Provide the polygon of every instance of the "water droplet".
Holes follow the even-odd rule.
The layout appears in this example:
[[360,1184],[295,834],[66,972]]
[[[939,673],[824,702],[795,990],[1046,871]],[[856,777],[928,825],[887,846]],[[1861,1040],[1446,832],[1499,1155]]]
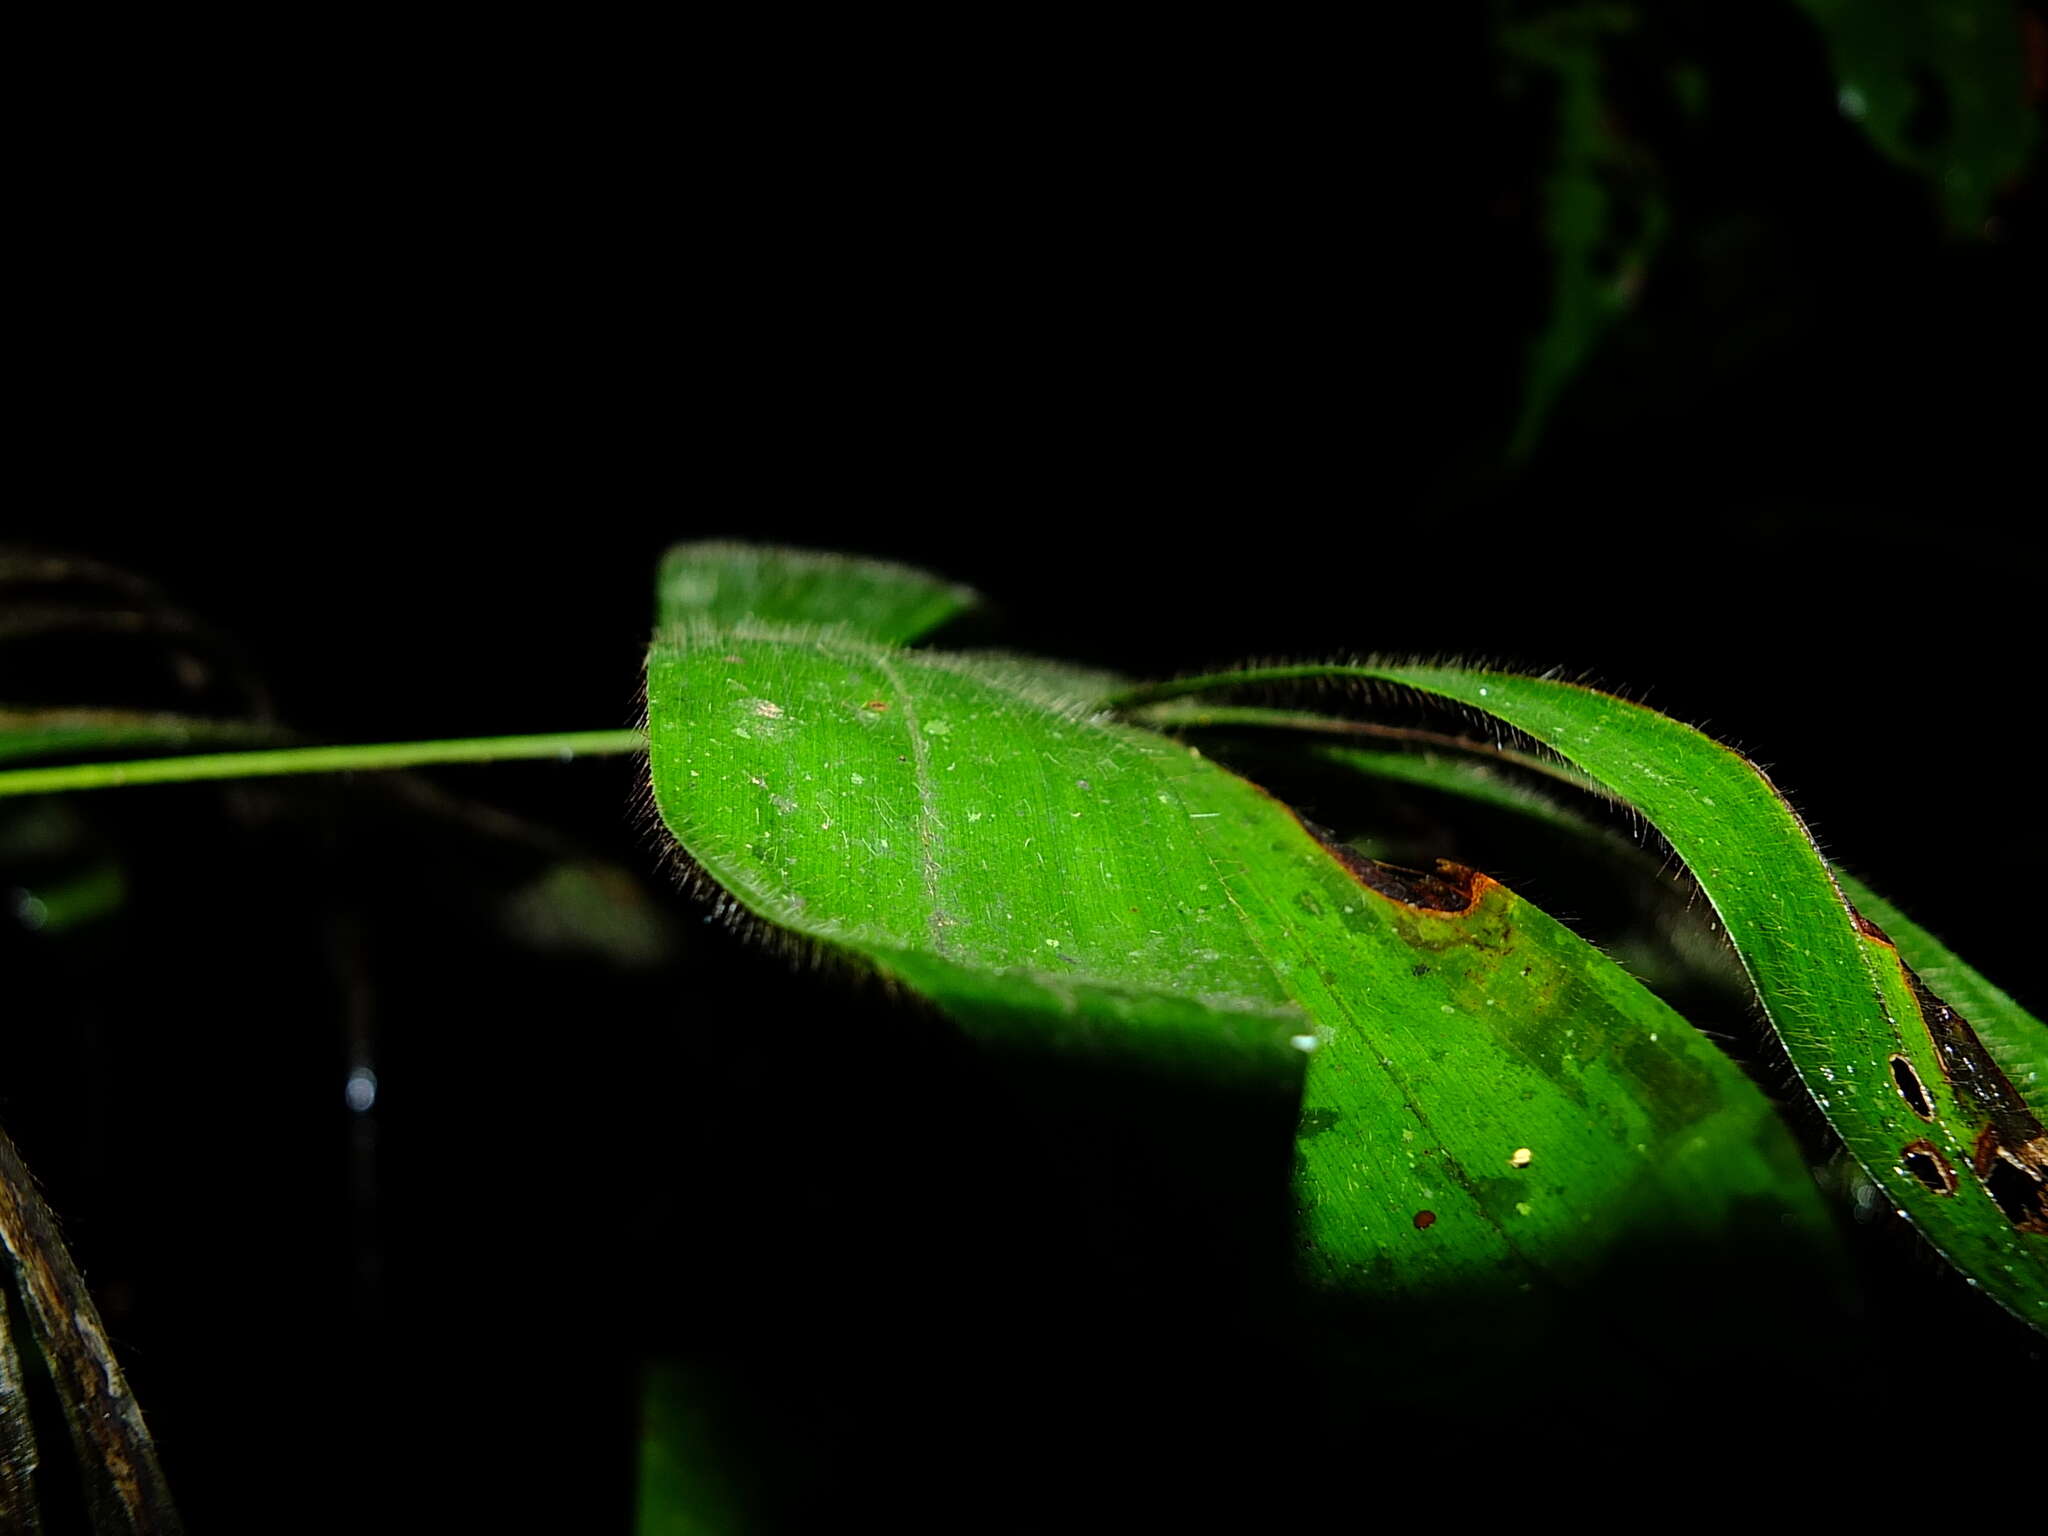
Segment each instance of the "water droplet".
[[345,1087],[345,1097],[349,1109],[357,1113],[366,1113],[374,1106],[378,1092],[377,1074],[369,1067],[358,1067],[348,1074]]

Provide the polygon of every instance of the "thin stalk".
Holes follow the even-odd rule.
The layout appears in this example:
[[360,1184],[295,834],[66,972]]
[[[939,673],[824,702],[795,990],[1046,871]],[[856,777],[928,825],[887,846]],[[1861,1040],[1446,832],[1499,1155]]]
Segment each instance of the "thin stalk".
[[391,770],[450,763],[545,759],[569,760],[579,756],[621,755],[645,750],[645,735],[631,729],[379,744],[338,745],[209,754],[0,771],[0,797],[97,789],[121,786],[341,772]]

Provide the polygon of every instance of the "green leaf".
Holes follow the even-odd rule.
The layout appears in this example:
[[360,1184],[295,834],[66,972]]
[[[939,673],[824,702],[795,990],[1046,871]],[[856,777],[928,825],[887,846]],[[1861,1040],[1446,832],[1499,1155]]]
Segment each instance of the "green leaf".
[[0,922],[13,921],[31,932],[55,936],[115,914],[126,903],[127,883],[122,867],[68,802],[55,797],[0,805]]
[[[1168,829],[1242,813],[1252,789],[1152,733],[1091,719],[1034,672],[979,658],[902,651],[808,631],[751,626],[673,630],[653,649],[647,675],[655,804],[687,855],[757,918],[855,955],[983,1023],[1064,1013],[1078,1031],[1147,1032],[1162,1049],[1206,1055],[1228,1040],[1291,1067],[1300,1021],[1242,925],[1228,921],[1224,875],[1201,844]],[[1182,944],[1183,925],[1202,924],[1205,942]]]
[[724,1536],[754,1527],[740,1483],[744,1479],[720,1453],[720,1426],[713,1411],[717,1396],[685,1362],[665,1359],[652,1362],[644,1372],[641,1394],[642,1417],[638,1450],[635,1536]]
[[1032,667],[975,657],[904,651],[806,628],[697,624],[667,630],[649,660],[650,755],[655,806],[687,857],[744,914],[908,984],[977,1029],[1033,1037],[1048,1048],[1134,1050],[1157,1062],[1206,1071],[1308,1073],[1299,1156],[1310,1270],[1335,1285],[1422,1291],[1453,1279],[1487,1287],[1576,1278],[1651,1234],[1718,1233],[1758,1216],[1817,1227],[1819,1200],[1771,1106],[1723,1055],[1598,951],[1485,876],[1447,866],[1430,876],[1392,870],[1331,847],[1265,792],[1163,736],[1104,718]]
[[663,625],[698,619],[727,624],[743,620],[773,624],[835,624],[862,638],[883,643],[908,643],[980,605],[980,597],[970,589],[894,563],[833,554],[721,542],[674,545],[663,558],[657,580],[658,614]]
[[553,864],[537,877],[519,884],[502,898],[498,911],[507,931],[520,943],[545,952],[586,955],[626,969],[648,968],[670,959],[677,949],[676,937],[636,876],[616,865],[592,858],[572,858]]
[[[1633,703],[1574,684],[1487,671],[1370,663],[1267,668],[1138,690],[1126,702],[1274,682],[1339,679],[1398,684],[1446,699],[1515,728],[1643,815],[1671,844],[1715,910],[1799,1076],[1850,1151],[1887,1196],[1970,1280],[2037,1327],[2048,1326],[2048,1140],[2040,1119],[2040,1027],[1960,968],[1947,974],[1997,1027],[1982,1031],[1934,992],[1879,923],[1857,913],[1801,821],[1758,768],[1702,733]],[[1915,932],[1912,946],[1925,959],[1952,958]]]
[[1602,88],[1602,48],[1611,36],[1633,30],[1634,18],[1626,8],[1598,3],[1566,8],[1500,31],[1498,46],[1515,65],[1549,76],[1556,94],[1553,160],[1544,185],[1544,231],[1551,257],[1551,300],[1544,327],[1530,349],[1520,414],[1509,444],[1510,457],[1523,458],[1533,449],[1554,406],[1602,337],[1628,307],[1665,232],[1669,215],[1648,158],[1622,138]]
[[1825,38],[1836,76],[1838,109],[1861,127],[1884,156],[1923,175],[1937,190],[1951,228],[1962,235],[1978,233],[2000,186],[2024,173],[2037,127],[2029,105],[2019,9],[2006,0],[1799,0]]

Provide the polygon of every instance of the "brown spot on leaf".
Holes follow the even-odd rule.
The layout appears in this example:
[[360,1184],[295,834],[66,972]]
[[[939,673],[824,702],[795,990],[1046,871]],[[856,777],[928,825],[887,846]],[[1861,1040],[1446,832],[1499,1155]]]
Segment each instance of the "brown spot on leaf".
[[1979,1132],[1973,1149],[1972,1164],[1973,1170],[1980,1179],[1987,1177],[1998,1150],[1997,1129],[1988,1123]]
[[1436,1214],[1429,1210],[1422,1210],[1415,1213],[1413,1220],[1413,1224],[1417,1230],[1425,1230],[1434,1225],[1437,1219]]
[[1434,873],[1411,870],[1364,857],[1337,841],[1331,832],[1297,815],[1302,825],[1335,861],[1362,886],[1383,897],[1419,911],[1444,915],[1463,915],[1474,908],[1492,882],[1489,877],[1452,861],[1439,859]]
[[889,705],[886,701],[878,699],[872,699],[865,702],[862,707],[871,711],[884,712],[888,710]]
[[1850,911],[1855,926],[1858,932],[1866,937],[1896,948],[1894,942],[1882,928],[1863,914],[1852,905]]

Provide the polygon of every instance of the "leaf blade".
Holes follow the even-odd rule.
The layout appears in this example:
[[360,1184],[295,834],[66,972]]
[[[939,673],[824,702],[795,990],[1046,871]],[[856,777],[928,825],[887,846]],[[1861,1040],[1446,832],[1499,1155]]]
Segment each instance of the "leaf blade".
[[903,644],[915,640],[981,605],[980,596],[970,589],[892,562],[778,547],[709,541],[675,545],[662,557],[657,578],[657,609],[661,625],[689,622],[839,625],[852,634],[873,642]]
[[648,659],[650,759],[656,808],[689,857],[756,918],[872,964],[959,1015],[1000,1012],[1056,1041],[1078,1021],[1182,1058],[1308,1070],[1311,1131],[1299,1145],[1311,1270],[1329,1285],[1422,1290],[1447,1278],[1574,1277],[1655,1220],[1664,1230],[1719,1231],[1748,1202],[1818,1229],[1816,1196],[1768,1102],[1705,1040],[1595,950],[1482,875],[1407,876],[1343,856],[1265,792],[1160,736],[1105,719],[1042,671],[978,658],[898,650],[788,626],[697,624],[665,631]]

